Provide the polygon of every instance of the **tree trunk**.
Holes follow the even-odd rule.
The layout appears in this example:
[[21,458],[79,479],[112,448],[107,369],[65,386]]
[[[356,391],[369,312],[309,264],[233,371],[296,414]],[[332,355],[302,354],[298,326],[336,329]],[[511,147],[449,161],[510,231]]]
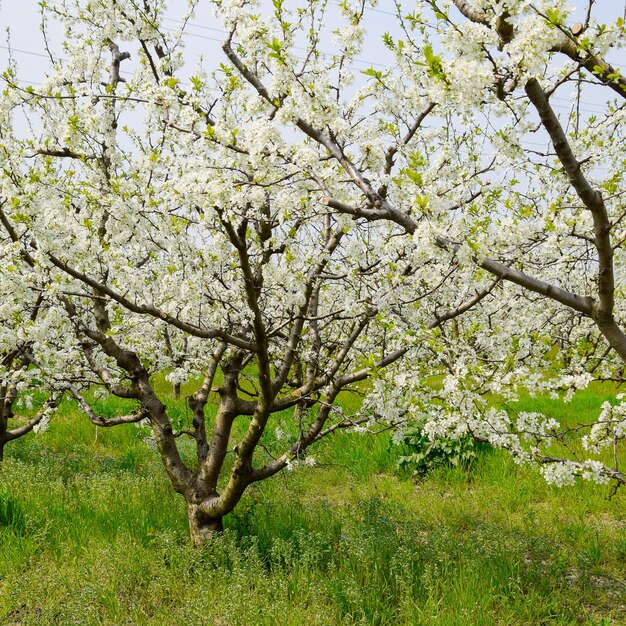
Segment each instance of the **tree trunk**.
[[206,545],[218,534],[223,533],[223,521],[222,517],[209,517],[201,511],[199,505],[191,503],[188,506],[188,514],[190,537],[194,548],[201,548]]
[[179,400],[181,393],[181,384],[182,383],[178,382],[173,385],[173,393],[175,398]]
[[0,462],[4,461],[3,460],[4,449],[6,442],[4,441],[0,441]]

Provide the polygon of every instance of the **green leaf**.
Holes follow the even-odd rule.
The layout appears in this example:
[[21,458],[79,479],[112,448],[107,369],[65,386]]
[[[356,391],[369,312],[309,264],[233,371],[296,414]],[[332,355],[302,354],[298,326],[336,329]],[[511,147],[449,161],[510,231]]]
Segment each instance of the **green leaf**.
[[373,77],[380,80],[382,77],[382,71],[375,70],[375,69],[371,67],[361,72],[362,74]]
[[424,55],[428,69],[428,73],[433,77],[446,80],[443,68],[443,61],[442,57],[434,53],[432,46],[426,45],[424,48]]

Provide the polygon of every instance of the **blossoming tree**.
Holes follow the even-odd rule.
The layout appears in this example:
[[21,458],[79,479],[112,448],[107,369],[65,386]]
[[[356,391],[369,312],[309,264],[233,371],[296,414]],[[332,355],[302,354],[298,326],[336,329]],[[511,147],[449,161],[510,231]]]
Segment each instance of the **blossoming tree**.
[[[24,301],[33,293],[46,302],[46,315],[32,319],[31,358],[54,390],[70,392],[93,423],[104,427],[147,420],[173,488],[186,499],[192,541],[198,546],[209,540],[249,486],[307,458],[309,446],[342,428],[387,426],[401,422],[409,408],[405,401],[408,377],[396,368],[400,361],[428,340],[428,333],[482,302],[495,285],[442,287],[457,281],[457,264],[444,256],[430,258],[418,243],[404,237],[394,222],[369,223],[337,210],[333,202],[320,203],[318,189],[331,181],[317,172],[318,148],[286,141],[261,97],[254,101],[228,68],[212,77],[194,76],[188,88],[175,77],[181,63],[176,38],[159,29],[161,4],[142,8],[113,1],[97,4],[55,2],[55,13],[65,19],[67,61],[56,65],[43,86],[23,88],[13,67],[6,72],[3,99],[6,161],[2,171],[3,232],[22,274],[30,269],[39,281],[37,289],[23,278]],[[172,383],[189,383],[190,425],[178,422],[155,385],[154,376],[166,370]],[[85,392],[96,387],[133,405],[128,415],[99,416]],[[362,395],[361,409],[351,414],[336,402],[342,391]],[[122,43],[139,42],[139,62],[132,65]],[[195,445],[195,459],[190,462],[180,450],[188,439]],[[20,118],[30,121],[28,130],[20,130]],[[285,439],[274,436],[287,423]]]
[[[38,298],[18,312],[13,306],[9,318],[4,318],[2,326],[2,358],[0,362],[0,461],[3,461],[5,445],[31,432],[45,429],[53,411],[56,407],[62,394],[54,385],[50,386],[45,376],[32,367],[31,341],[26,337],[29,324],[36,318],[43,302]],[[3,313],[7,313],[7,303],[14,302],[15,292],[4,293],[3,302]],[[28,416],[20,418],[21,412],[27,412]]]
[[[65,25],[64,61],[55,61],[43,86],[23,86],[14,67],[4,73],[3,124],[16,130],[25,116],[31,128],[8,135],[7,166],[2,170],[6,228],[15,248],[31,256],[56,327],[37,344],[44,362],[56,345],[67,345],[53,370],[56,389],[69,389],[93,422],[108,425],[148,419],[171,482],[187,501],[192,538],[197,545],[207,540],[250,485],[304,459],[311,444],[339,429],[420,414],[431,434],[470,433],[513,451],[517,459],[545,463],[549,479],[568,483],[576,473],[598,481],[626,481],[618,466],[568,452],[555,456],[545,447],[566,438],[559,425],[536,414],[513,414],[486,404],[488,392],[514,400],[522,386],[537,391],[582,387],[593,377],[614,377],[624,355],[614,269],[620,261],[620,211],[622,108],[611,105],[601,120],[572,115],[575,133],[569,139],[549,102],[556,89],[591,81],[620,95],[621,77],[605,58],[620,44],[623,24],[601,30],[589,16],[583,30],[599,33],[584,43],[564,27],[569,15],[560,1],[457,4],[425,2],[422,11],[398,12],[398,34],[384,36],[390,67],[355,70],[352,65],[365,47],[368,6],[366,2],[273,2],[273,13],[252,3],[230,0],[210,3],[224,36],[219,67],[191,69],[182,49],[187,15],[175,33],[163,26],[165,3],[59,1],[43,4]],[[153,375],[167,369],[172,383],[190,382],[191,428],[177,424],[155,387]],[[607,406],[585,440],[591,449],[617,443],[625,435],[620,409]],[[83,391],[93,384],[136,405],[130,415],[97,416]],[[361,412],[349,416],[335,401],[346,389],[365,394]],[[291,440],[267,443],[286,410],[296,431]],[[196,460],[191,465],[180,452],[181,437],[194,441]],[[543,153],[524,144],[533,132],[554,148]],[[592,154],[588,162],[576,161],[571,144]]]
[[[499,172],[498,195],[476,236],[469,230],[476,266],[527,290],[516,302],[527,301],[520,311],[535,317],[543,326],[530,325],[528,335],[537,350],[537,334],[553,338],[547,345],[558,345],[562,353],[554,360],[568,368],[572,386],[584,386],[591,378],[623,380],[625,349],[623,285],[619,272],[623,263],[624,105],[626,82],[615,62],[624,42],[624,19],[615,6],[611,15],[591,1],[574,8],[563,2],[430,2],[430,17],[417,18],[408,28],[436,27],[444,54],[437,58],[437,70],[444,93],[461,87],[463,96],[456,106],[480,108],[487,123],[480,131],[487,145],[499,153],[495,167]],[[521,416],[514,430],[532,441],[530,456],[544,464],[545,477],[559,484],[570,483],[577,473],[602,483],[611,478],[623,485],[625,477],[619,466],[619,446],[625,436],[623,407],[605,403],[596,422],[583,417],[575,426],[564,430],[556,422],[537,416]],[[565,445],[560,454],[542,452],[538,443],[551,444],[557,439]],[[550,308],[550,319],[538,313],[537,302]],[[426,49],[410,45],[411,55],[423,54]],[[466,205],[462,209],[467,219],[476,208]],[[580,447],[572,443],[572,433],[581,436]],[[462,238],[442,243],[453,249]],[[607,449],[601,461],[583,455],[598,455]],[[399,45],[393,44],[397,53],[404,55]],[[567,113],[558,113],[564,102]]]

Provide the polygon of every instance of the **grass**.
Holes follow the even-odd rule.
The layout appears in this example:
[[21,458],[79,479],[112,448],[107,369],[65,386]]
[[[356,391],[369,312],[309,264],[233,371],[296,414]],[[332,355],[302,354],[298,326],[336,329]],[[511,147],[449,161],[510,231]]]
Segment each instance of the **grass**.
[[[321,443],[315,453],[317,466],[287,471],[250,489],[237,510],[226,519],[226,534],[205,550],[196,552],[188,546],[184,503],[170,487],[157,454],[135,426],[96,430],[68,404],[44,435],[26,437],[7,446],[5,463],[0,471],[0,624],[264,625],[523,625],[559,624],[618,625],[626,623],[626,501],[620,492],[610,501],[605,498],[609,490],[582,483],[562,490],[548,486],[533,468],[516,466],[504,452],[483,451],[470,472],[442,467],[420,482],[398,474],[394,466],[400,451],[389,444],[389,437],[341,433]],[[602,402],[614,394],[614,388],[595,386],[568,405],[543,398],[523,398],[518,408],[543,411],[558,417],[596,415]],[[183,403],[172,403],[183,422],[187,417]],[[112,411],[123,407],[106,404],[99,408]]]

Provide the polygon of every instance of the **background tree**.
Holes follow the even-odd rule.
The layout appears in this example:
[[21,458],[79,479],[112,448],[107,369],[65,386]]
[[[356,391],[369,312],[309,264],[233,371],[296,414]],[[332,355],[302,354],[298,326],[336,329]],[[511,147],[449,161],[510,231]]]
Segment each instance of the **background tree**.
[[[20,239],[7,217],[7,205],[17,198],[11,194],[11,181],[5,181],[3,192],[8,195],[0,204],[0,221],[3,227],[0,231],[0,272],[2,276],[0,283],[0,461],[2,461],[6,444],[25,435],[34,430],[39,431],[46,429],[52,414],[62,395],[55,387],[49,385],[48,377],[34,361],[39,335],[50,321],[46,314],[45,284],[35,270],[35,261]],[[4,152],[0,159],[4,162],[11,157]],[[6,138],[6,129],[0,129],[0,136]]]
[[[502,116],[492,130],[483,133],[487,141],[505,154],[501,166],[507,165],[511,174],[502,176],[501,194],[487,223],[492,227],[477,245],[476,263],[482,268],[529,291],[516,301],[526,301],[532,315],[540,301],[552,309],[549,331],[562,353],[555,359],[577,376],[576,386],[593,377],[622,380],[624,353],[622,253],[624,163],[623,156],[623,113],[626,84],[613,59],[624,43],[624,21],[616,10],[612,22],[598,19],[594,1],[578,6],[579,23],[566,3],[486,3],[453,2],[465,22],[454,9],[433,3],[433,21],[451,55],[440,62],[444,74],[454,66],[465,68],[466,78],[479,84],[481,74],[485,76],[481,93],[482,104]],[[546,426],[522,424],[517,430],[538,432],[538,440],[570,442],[573,429],[581,438],[582,447],[590,454],[609,448],[610,467],[601,469],[599,461],[584,461],[580,451],[570,448],[565,454],[535,454],[536,460],[554,465],[544,470],[549,479],[562,483],[581,473],[596,480],[598,471],[624,485],[624,474],[619,468],[617,451],[625,430],[621,408],[606,404],[596,422],[582,423],[561,433],[557,424]],[[570,102],[568,114],[557,114],[563,101]],[[596,100],[591,112],[588,108],[590,98]]]

